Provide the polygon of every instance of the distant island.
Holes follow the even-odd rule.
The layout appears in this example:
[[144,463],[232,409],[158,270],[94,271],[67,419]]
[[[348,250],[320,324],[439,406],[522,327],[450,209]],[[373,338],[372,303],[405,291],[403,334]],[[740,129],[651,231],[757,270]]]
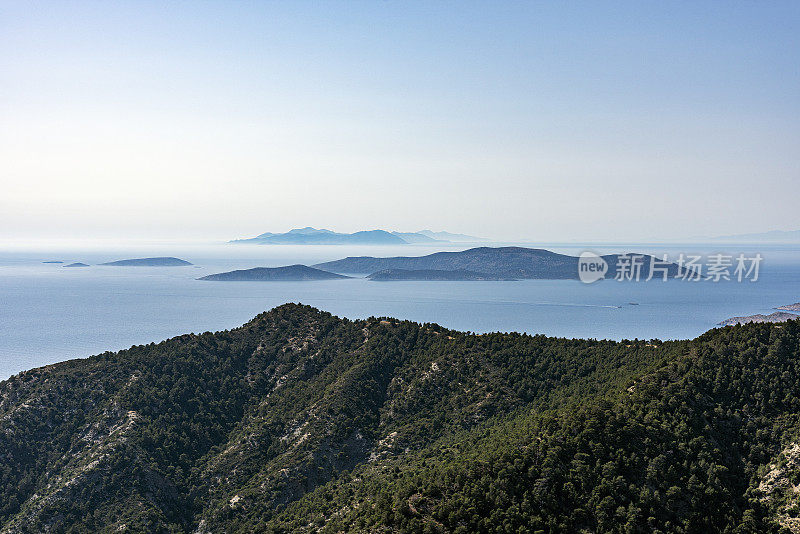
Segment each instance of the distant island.
[[390,234],[403,240],[407,244],[432,244],[446,242],[445,240],[437,239],[419,232],[401,232],[391,231]]
[[64,267],[88,267],[89,265],[79,262],[75,262],[77,263],[73,263],[66,265],[62,266]]
[[792,311],[796,311],[800,312],[800,303],[794,303],[796,304],[792,304],[776,307],[775,309],[781,310]]
[[464,234],[447,232],[448,231],[439,231],[437,232],[429,230],[421,230],[417,233],[439,241],[465,243],[473,243],[483,241],[488,241],[487,239]]
[[59,264],[64,263],[63,261],[55,260],[47,260],[49,261],[44,261],[41,263],[48,264]]
[[463,234],[454,234],[447,232],[434,232],[427,230],[416,232],[403,232],[380,230],[380,229],[350,233],[340,233],[325,229],[319,229],[311,227],[305,227],[291,230],[284,233],[275,233],[267,232],[252,238],[234,240],[229,242],[242,244],[305,245],[392,245],[425,244],[456,242],[477,242],[483,239]]
[[105,266],[159,266],[163,267],[172,266],[188,266],[193,265],[189,262],[175,257],[153,257],[151,258],[145,258],[127,259],[104,263],[99,264]]
[[510,280],[507,278],[502,278],[487,274],[472,271],[462,270],[454,270],[450,271],[446,270],[426,269],[417,270],[395,269],[387,269],[379,271],[368,276],[367,278],[374,281],[487,281]]
[[787,231],[781,230],[775,230],[766,232],[718,236],[711,238],[712,241],[739,242],[768,243],[800,243],[800,230],[791,230]]
[[208,275],[200,278],[197,280],[212,281],[302,281],[346,279],[350,277],[298,264],[296,265],[270,268],[262,267],[242,270],[238,270]]
[[747,316],[729,318],[717,324],[719,325],[726,326],[732,325],[754,323],[775,323],[798,319],[800,316],[792,313],[776,312],[768,315],[758,314]]
[[[384,258],[365,256],[348,258],[314,265],[314,267],[333,272],[351,274],[369,274],[388,270],[423,271],[427,270],[448,271],[467,271],[502,279],[578,279],[578,257],[561,254],[546,250],[520,247],[479,247],[457,252],[439,252],[419,257],[392,257]],[[605,278],[613,278],[619,254],[602,256],[609,266]],[[647,277],[653,257],[641,254],[641,281]],[[680,268],[675,264],[670,264],[667,268],[668,277],[678,276]]]

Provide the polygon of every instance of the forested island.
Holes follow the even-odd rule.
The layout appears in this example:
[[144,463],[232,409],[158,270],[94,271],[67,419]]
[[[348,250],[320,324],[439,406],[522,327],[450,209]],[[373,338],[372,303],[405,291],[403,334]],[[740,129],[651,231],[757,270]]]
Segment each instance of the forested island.
[[296,265],[269,268],[261,267],[213,274],[201,277],[199,280],[210,281],[302,281],[325,280],[338,280],[350,278],[350,277],[298,264]]
[[[381,258],[372,256],[350,257],[318,264],[313,267],[333,272],[352,274],[369,274],[387,270],[419,271],[424,270],[453,271],[469,271],[504,279],[578,279],[578,258],[546,250],[521,247],[478,247],[458,252],[439,252],[423,256]],[[639,254],[641,280],[646,279],[650,271],[651,263],[655,260],[652,256]],[[604,278],[613,278],[620,254],[602,255],[609,267]],[[675,277],[683,270],[677,265],[671,262],[665,268],[669,277]]]
[[[299,264],[295,265],[269,268],[261,267],[213,274],[198,278],[198,280],[211,281],[303,281],[347,279],[351,277]],[[388,269],[368,275],[367,279],[375,281],[486,281],[513,280],[510,278],[506,278],[465,270],[420,270]]]
[[495,276],[477,272],[464,270],[454,270],[450,271],[446,270],[425,269],[417,270],[395,269],[386,269],[369,275],[367,278],[374,281],[484,281],[513,280],[509,278],[502,278]]
[[554,338],[509,333],[473,334],[393,318],[343,319],[306,306],[287,304],[262,314],[241,327],[227,331],[182,335],[163,342],[32,369],[0,383],[0,532],[37,532],[552,532],[775,533],[797,525],[796,485],[800,472],[800,320],[717,328],[691,341],[625,340],[621,342]]
[[99,264],[105,266],[158,266],[162,267],[173,266],[192,266],[190,262],[174,257],[153,257],[149,258],[143,258],[127,259],[103,263]]

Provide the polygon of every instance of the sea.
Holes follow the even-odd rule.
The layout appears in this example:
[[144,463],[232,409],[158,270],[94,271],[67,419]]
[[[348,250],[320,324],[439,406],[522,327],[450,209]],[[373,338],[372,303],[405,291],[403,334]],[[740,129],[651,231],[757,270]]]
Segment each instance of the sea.
[[[197,280],[202,276],[234,269],[316,263],[352,256],[419,256],[442,250],[463,250],[473,245],[339,246],[248,245],[211,242],[99,243],[0,246],[0,380],[27,369],[162,340],[185,333],[215,331],[238,327],[258,314],[284,303],[304,303],[346,318],[388,317],[440,324],[448,328],[479,333],[512,331],[571,338],[622,339],[692,339],[730,317],[773,312],[775,307],[800,301],[800,245],[606,244],[583,245],[558,243],[526,245],[578,256],[585,251],[599,253],[644,253],[676,259],[679,254],[761,255],[758,280],[692,282],[679,280],[642,282],[603,280],[588,285],[576,280],[467,281],[412,281],[378,282],[362,279],[297,282],[213,282]],[[184,267],[114,267],[97,265],[112,260],[171,255],[193,263]],[[65,268],[71,262],[87,263],[89,267]]]

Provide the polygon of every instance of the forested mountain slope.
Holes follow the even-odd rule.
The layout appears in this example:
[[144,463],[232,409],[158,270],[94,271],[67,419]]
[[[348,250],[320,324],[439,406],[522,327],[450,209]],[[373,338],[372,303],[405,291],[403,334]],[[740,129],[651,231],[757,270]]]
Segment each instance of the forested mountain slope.
[[513,334],[468,335],[433,325],[388,319],[346,320],[301,305],[285,305],[263,314],[236,330],[192,335],[29,371],[0,383],[0,532],[62,532],[107,531],[148,532],[356,531],[507,532],[762,532],[794,527],[799,449],[796,431],[800,409],[800,323],[756,324],[714,330],[693,341],[669,342],[571,340]]

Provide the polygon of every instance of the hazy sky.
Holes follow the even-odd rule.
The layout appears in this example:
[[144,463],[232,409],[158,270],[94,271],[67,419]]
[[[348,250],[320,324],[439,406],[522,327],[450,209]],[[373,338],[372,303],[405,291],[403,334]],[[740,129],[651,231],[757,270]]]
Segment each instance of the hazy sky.
[[541,240],[648,239],[800,228],[800,2],[429,2],[385,1],[345,2],[30,2],[0,2],[0,237],[237,237],[310,225],[345,231],[373,228],[408,230],[434,228],[501,238]]

